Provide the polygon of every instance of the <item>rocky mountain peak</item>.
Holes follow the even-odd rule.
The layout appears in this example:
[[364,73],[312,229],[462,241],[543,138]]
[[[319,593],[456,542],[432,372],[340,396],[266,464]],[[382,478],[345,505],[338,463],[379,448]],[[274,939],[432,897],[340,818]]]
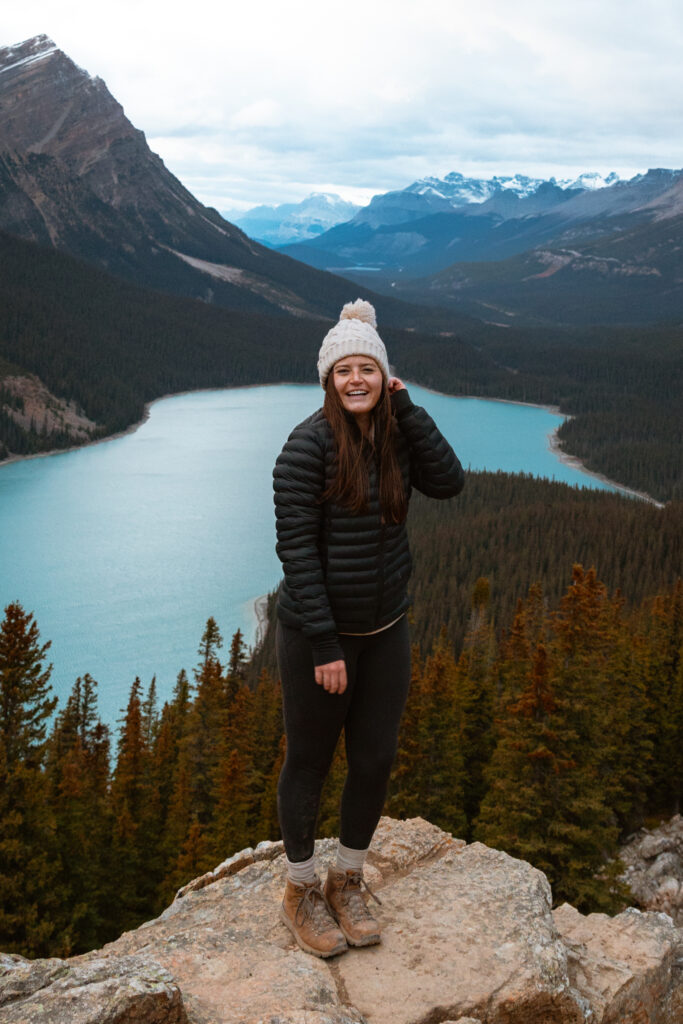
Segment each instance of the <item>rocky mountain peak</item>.
[[605,176],[597,172],[584,172],[575,178],[570,178],[562,179],[556,183],[564,189],[576,189],[593,190],[612,186],[622,180],[616,172],[611,172]]
[[20,43],[0,48],[0,73],[44,58],[57,51],[57,46],[51,38],[44,34],[39,34]]
[[125,116],[123,109],[110,93],[102,80],[91,76],[78,66],[44,34],[17,45],[0,50],[0,151],[40,154],[57,158],[65,163],[70,174],[80,177],[98,169],[92,177],[97,193],[105,202],[111,199],[112,173],[101,174],[103,167],[112,160],[108,156],[117,142],[131,142],[139,147],[145,145],[143,134],[135,129]]

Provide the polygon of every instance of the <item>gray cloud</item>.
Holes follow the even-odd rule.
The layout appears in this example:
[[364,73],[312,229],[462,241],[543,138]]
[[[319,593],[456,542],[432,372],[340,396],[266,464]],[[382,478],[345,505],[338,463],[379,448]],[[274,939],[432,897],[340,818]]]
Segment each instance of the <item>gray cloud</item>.
[[313,7],[303,0],[256,0],[237,9],[209,0],[187,17],[187,8],[176,2],[121,0],[104,33],[98,12],[83,0],[66,0],[60,5],[34,0],[27,11],[4,12],[8,44],[44,30],[83,67],[101,76],[174,173],[204,201],[221,208],[299,198],[322,183],[343,193],[403,187],[418,176],[455,170],[483,174],[522,172],[560,176],[587,169],[628,173],[654,166],[683,166],[683,11],[678,0],[573,0],[572,4],[549,5],[538,0],[480,0],[476,6],[461,0],[393,0],[325,2]]

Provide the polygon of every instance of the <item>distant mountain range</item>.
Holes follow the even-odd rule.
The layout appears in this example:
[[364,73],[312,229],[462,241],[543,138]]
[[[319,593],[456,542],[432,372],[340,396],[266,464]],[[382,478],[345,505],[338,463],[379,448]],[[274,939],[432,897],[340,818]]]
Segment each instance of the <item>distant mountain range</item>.
[[519,174],[512,176],[495,176],[489,179],[468,178],[455,171],[442,178],[425,177],[400,190],[376,195],[365,208],[344,200],[336,194],[314,192],[298,203],[285,203],[274,205],[260,205],[246,211],[224,211],[224,216],[256,240],[274,247],[281,247],[315,238],[335,226],[352,220],[376,227],[414,219],[432,212],[447,211],[489,200],[495,195],[526,197],[533,195],[544,185],[551,184],[562,190],[586,190],[606,187],[620,180],[614,172],[605,177],[595,172],[587,172],[575,178],[560,181],[532,178]]
[[284,203],[273,206],[261,205],[244,212],[225,211],[225,216],[252,238],[265,244],[275,247],[311,239],[338,224],[349,220],[360,210],[359,206],[343,199],[335,194],[314,192],[298,203]]
[[[453,330],[473,317],[502,324],[678,321],[683,315],[683,275],[680,258],[683,230],[683,171],[655,169],[626,181],[589,172],[569,181],[543,180],[522,175],[487,179],[469,178],[455,172],[442,179],[426,176],[403,189],[376,196],[364,209],[346,208],[339,198],[318,194],[299,204],[249,211],[253,230],[273,238],[292,231],[305,240],[276,249],[266,247],[196,199],[166,168],[101,80],[80,69],[45,35],[0,50],[0,230],[64,251],[141,285],[246,312],[332,318],[360,284],[384,323],[428,330]],[[350,212],[352,217],[327,229],[325,225]]]
[[652,169],[625,182],[614,173],[604,178],[589,172],[572,181],[538,180],[519,175],[507,178],[469,179],[455,172],[442,179],[424,178],[401,190],[378,195],[351,219],[304,243],[282,247],[282,251],[314,266],[347,276],[360,283],[417,301],[449,306],[478,317],[504,323],[523,319],[538,323],[645,322],[683,316],[683,199],[683,170]]

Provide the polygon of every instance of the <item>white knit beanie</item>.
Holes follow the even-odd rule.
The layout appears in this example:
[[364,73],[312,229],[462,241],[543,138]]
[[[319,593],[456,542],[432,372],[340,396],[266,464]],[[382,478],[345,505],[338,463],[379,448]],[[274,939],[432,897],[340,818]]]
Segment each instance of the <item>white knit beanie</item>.
[[330,371],[338,360],[353,355],[363,355],[372,357],[378,364],[386,381],[391,376],[386,349],[376,330],[376,317],[374,307],[368,302],[359,298],[354,302],[346,303],[341,312],[339,321],[325,336],[319,353],[318,368],[321,385],[324,389]]

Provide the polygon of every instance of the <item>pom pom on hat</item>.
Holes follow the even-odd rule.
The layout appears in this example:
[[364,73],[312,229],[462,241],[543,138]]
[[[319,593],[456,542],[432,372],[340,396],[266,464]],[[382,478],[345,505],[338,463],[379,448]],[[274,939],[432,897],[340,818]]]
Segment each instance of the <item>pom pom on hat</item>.
[[374,307],[367,301],[359,298],[353,302],[346,303],[342,309],[340,316],[340,321],[347,319],[358,319],[368,324],[376,330],[377,326],[376,315]]
[[374,307],[367,301],[359,298],[354,302],[346,303],[341,312],[339,321],[325,336],[319,353],[318,368],[321,385],[324,388],[331,369],[338,360],[353,355],[368,355],[377,362],[386,381],[390,375],[390,371],[386,349],[376,330],[376,316]]

